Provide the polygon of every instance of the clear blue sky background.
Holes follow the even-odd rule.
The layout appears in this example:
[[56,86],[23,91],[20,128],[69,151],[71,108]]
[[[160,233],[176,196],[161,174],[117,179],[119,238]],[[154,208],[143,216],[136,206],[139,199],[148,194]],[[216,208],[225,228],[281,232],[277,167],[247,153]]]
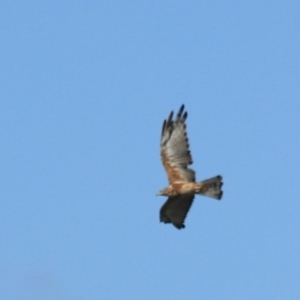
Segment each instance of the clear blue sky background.
[[[173,1],[111,1],[1,1],[0,91],[1,177],[0,200],[0,297],[5,300],[94,299],[179,299],[300,299],[300,200],[299,196],[300,162],[300,1]],[[197,198],[186,220],[186,228],[180,231],[172,226],[159,223],[158,212],[165,198],[155,196],[156,192],[167,185],[167,178],[160,162],[159,143],[162,121],[173,110],[177,111],[183,102],[188,110],[188,131],[195,169],[199,180],[219,174],[224,176],[224,196],[221,202],[202,197]]]

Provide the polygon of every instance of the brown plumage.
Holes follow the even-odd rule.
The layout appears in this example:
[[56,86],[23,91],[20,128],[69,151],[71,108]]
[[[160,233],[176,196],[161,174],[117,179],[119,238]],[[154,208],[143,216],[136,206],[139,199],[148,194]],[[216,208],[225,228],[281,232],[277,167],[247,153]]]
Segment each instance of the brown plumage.
[[184,105],[182,105],[175,119],[173,121],[173,110],[169,115],[168,119],[164,121],[162,129],[161,142],[161,156],[162,162],[167,174],[169,182],[169,186],[158,192],[158,195],[168,196],[168,199],[161,208],[160,213],[160,221],[166,223],[172,223],[177,229],[185,228],[184,221],[191,206],[192,205],[195,194],[203,195],[209,197],[220,200],[223,193],[221,189],[222,185],[222,177],[219,175],[210,179],[199,182],[196,183],[195,172],[187,167],[192,163],[192,157],[189,149],[189,145],[186,130],[186,126],[185,122],[187,118],[187,112],[184,112]]

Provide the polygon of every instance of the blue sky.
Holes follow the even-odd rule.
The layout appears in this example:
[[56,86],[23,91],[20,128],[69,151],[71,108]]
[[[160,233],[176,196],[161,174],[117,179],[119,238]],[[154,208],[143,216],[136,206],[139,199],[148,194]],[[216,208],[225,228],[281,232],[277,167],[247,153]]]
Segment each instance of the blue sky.
[[[299,299],[300,289],[300,217],[299,181],[300,125],[300,37],[300,2],[294,1],[113,1],[6,1],[1,3],[0,92],[1,175],[0,204],[0,281],[1,299],[47,299],[152,299]],[[167,185],[167,178],[160,161],[159,142],[162,122],[172,110],[177,111],[183,102],[189,114],[187,122],[190,144],[198,181],[219,174],[224,176],[224,196],[221,202],[202,197],[197,197],[186,220],[186,228],[180,231],[172,226],[159,223],[158,212],[165,198],[155,196],[156,192]]]

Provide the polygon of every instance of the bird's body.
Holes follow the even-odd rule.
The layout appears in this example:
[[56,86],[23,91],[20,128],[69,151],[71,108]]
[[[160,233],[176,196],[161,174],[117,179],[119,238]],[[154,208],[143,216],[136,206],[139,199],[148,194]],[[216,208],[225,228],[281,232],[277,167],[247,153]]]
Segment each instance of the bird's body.
[[169,179],[169,186],[159,191],[158,195],[166,196],[169,198],[162,207],[160,211],[160,221],[166,223],[172,223],[177,229],[185,228],[184,221],[193,201],[195,195],[198,194],[220,200],[223,193],[221,189],[222,185],[222,177],[218,175],[218,176],[200,182],[196,182],[194,170],[188,168],[188,165],[192,164],[192,158],[190,154],[185,121],[187,117],[187,112],[183,113],[184,109],[184,105],[182,105],[175,120],[173,120],[173,112],[171,112],[168,119],[164,121],[162,130],[161,143],[161,158]]
[[178,183],[174,183],[159,192],[159,195],[170,196],[174,196],[182,194],[191,194],[204,193],[206,189],[207,191],[207,186],[200,182],[199,183],[191,182],[176,182]]

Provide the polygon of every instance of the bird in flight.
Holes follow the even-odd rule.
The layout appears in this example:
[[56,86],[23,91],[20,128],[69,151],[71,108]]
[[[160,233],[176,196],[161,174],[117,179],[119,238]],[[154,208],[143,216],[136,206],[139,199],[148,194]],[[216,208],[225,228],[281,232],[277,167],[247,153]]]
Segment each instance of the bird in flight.
[[189,148],[189,144],[186,131],[186,127],[187,111],[184,112],[184,104],[179,109],[177,116],[173,119],[173,110],[169,115],[168,119],[164,120],[162,130],[160,146],[161,155],[161,159],[169,180],[169,186],[159,191],[157,195],[167,196],[168,198],[160,210],[160,221],[166,223],[172,223],[176,228],[180,229],[185,228],[184,222],[188,212],[193,202],[195,195],[201,195],[220,200],[223,193],[221,189],[223,184],[221,175],[196,183],[195,171],[187,167],[192,163],[192,157]]

